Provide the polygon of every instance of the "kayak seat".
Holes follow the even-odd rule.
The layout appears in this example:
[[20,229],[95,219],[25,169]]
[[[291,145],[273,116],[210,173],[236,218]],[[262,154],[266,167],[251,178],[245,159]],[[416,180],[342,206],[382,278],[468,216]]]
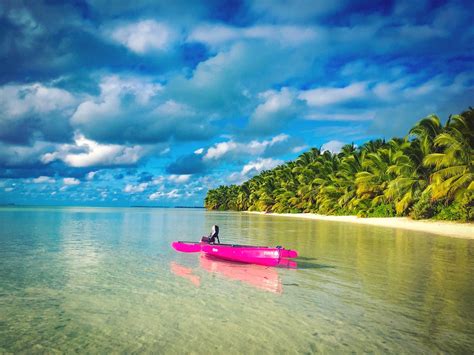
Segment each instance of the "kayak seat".
[[213,225],[211,229],[211,234],[209,236],[209,241],[210,243],[214,243],[217,241],[220,245],[219,235],[218,237],[219,231],[219,227],[217,225]]

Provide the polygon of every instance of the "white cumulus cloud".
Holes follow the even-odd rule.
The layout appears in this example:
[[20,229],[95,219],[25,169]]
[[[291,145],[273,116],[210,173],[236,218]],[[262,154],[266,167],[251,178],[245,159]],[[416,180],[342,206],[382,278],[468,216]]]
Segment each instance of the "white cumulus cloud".
[[189,181],[191,176],[190,174],[185,174],[181,175],[170,175],[168,178],[169,181],[173,183],[179,183],[177,184],[184,183],[185,183]]
[[173,189],[172,191],[166,192],[158,191],[154,193],[149,196],[149,200],[156,200],[161,198],[170,199],[176,199],[182,196],[180,194],[178,189]]
[[248,143],[244,143],[231,141],[217,143],[213,146],[209,148],[203,158],[205,160],[216,160],[221,159],[228,156],[249,154],[252,155],[260,155],[264,153],[266,149],[268,149],[280,143],[282,143],[288,140],[289,136],[285,134],[279,134],[271,139],[262,141],[254,140]]
[[132,165],[138,162],[139,160],[147,151],[141,146],[126,146],[114,144],[101,144],[86,138],[80,134],[75,135],[75,145],[67,144],[61,145],[56,152],[44,154],[41,159],[44,164],[49,163],[57,159],[61,160],[71,167],[108,166],[125,165]]
[[270,90],[260,93],[258,96],[262,102],[256,107],[250,118],[249,125],[251,129],[264,132],[270,132],[283,126],[297,117],[302,108],[302,102],[297,96],[295,91],[290,88],[284,87],[279,90]]
[[216,145],[210,148],[209,148],[207,152],[204,157],[205,160],[216,159],[218,159],[230,152],[233,151],[237,150],[238,146],[237,142],[229,141],[227,142],[223,142],[215,144]]
[[324,87],[303,91],[299,93],[299,98],[306,101],[309,106],[323,106],[335,104],[347,101],[364,97],[367,93],[367,83],[353,83],[345,87]]
[[220,24],[204,24],[195,28],[188,37],[188,41],[198,41],[212,46],[227,45],[236,41],[249,40],[259,40],[273,42],[287,46],[297,46],[303,43],[312,41],[317,38],[318,34],[315,28],[302,26],[278,25],[262,25],[246,27],[236,27]]
[[321,152],[328,151],[332,153],[338,153],[342,150],[341,149],[346,143],[336,140],[332,140],[325,143],[321,146]]
[[95,99],[89,99],[82,102],[77,108],[71,119],[73,124],[85,124],[92,120],[99,118],[113,118],[121,113],[121,100],[124,96],[133,97],[139,105],[144,105],[148,104],[151,98],[155,96],[163,90],[163,86],[158,83],[154,83],[144,79],[130,77],[126,78],[115,75],[101,77],[100,88],[100,96]]
[[93,171],[89,172],[86,176],[86,179],[89,181],[93,180],[96,175],[97,175],[98,171]]
[[148,183],[141,183],[137,185],[128,184],[126,185],[123,191],[127,193],[140,193],[146,190],[149,185]]
[[245,181],[264,170],[269,170],[274,168],[279,165],[283,164],[282,160],[273,159],[269,158],[263,159],[259,158],[259,159],[250,162],[243,166],[242,171],[233,173],[228,176],[228,181],[234,183],[241,183]]
[[0,86],[0,140],[8,141],[22,144],[29,143],[40,140],[45,141],[66,141],[71,131],[69,122],[69,118],[79,102],[78,98],[65,90],[40,83],[31,83],[29,84],[11,84]]
[[39,176],[39,177],[32,179],[33,183],[37,184],[46,183],[54,183],[55,181],[56,180],[52,178],[47,176]]
[[168,49],[175,37],[175,33],[168,25],[151,20],[143,20],[138,22],[118,26],[106,32],[113,40],[125,46],[135,53],[143,54],[152,51],[163,51]]
[[78,179],[74,178],[64,178],[63,181],[64,185],[72,186],[75,185],[79,185],[80,183],[80,181]]
[[72,106],[77,100],[66,90],[46,86],[39,83],[22,85],[7,85],[0,88],[0,107],[5,115],[11,117],[18,117],[30,112],[43,113],[48,113],[53,111],[66,109]]

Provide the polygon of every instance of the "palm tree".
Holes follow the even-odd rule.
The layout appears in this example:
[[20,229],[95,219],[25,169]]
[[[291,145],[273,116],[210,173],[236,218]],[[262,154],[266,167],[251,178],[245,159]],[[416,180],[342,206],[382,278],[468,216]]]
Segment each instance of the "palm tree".
[[318,172],[317,177],[313,182],[319,187],[319,192],[316,198],[316,201],[318,205],[318,212],[325,214],[331,214],[335,212],[337,208],[337,204],[336,202],[339,196],[338,192],[335,186],[336,175],[338,170],[339,162],[338,156],[328,151],[325,151],[315,164],[317,166]]
[[[391,211],[394,206],[398,215],[406,215],[412,212],[422,216],[427,201],[431,199],[447,205],[454,201],[467,210],[468,219],[474,218],[474,108],[459,115],[451,116],[444,128],[437,116],[433,115],[423,118],[409,132],[405,138],[394,138],[387,142],[381,138],[367,142],[359,148],[352,144],[344,146],[339,154],[334,154],[314,148],[302,154],[294,161],[260,173],[241,185],[220,186],[209,191],[205,199],[205,206],[209,209],[225,209],[271,211],[276,212],[314,212],[330,214],[353,213],[357,214],[392,215]],[[438,214],[439,209],[431,208]]]
[[370,204],[374,207],[388,201],[384,193],[387,188],[389,183],[395,176],[388,168],[393,165],[396,157],[395,152],[389,148],[382,148],[375,152],[366,153],[363,157],[362,168],[365,170],[356,174],[357,195],[361,202],[365,200],[370,200]]
[[249,199],[250,195],[249,182],[245,182],[240,186],[236,199],[236,204],[237,210],[242,211],[248,210],[249,206]]
[[359,202],[356,192],[357,191],[355,180],[357,173],[362,172],[362,159],[361,152],[356,149],[354,145],[351,145],[350,149],[344,149],[346,146],[342,148],[341,154],[339,154],[341,161],[337,175],[338,180],[337,181],[341,191],[341,195],[337,202],[341,209],[350,213],[357,212],[356,207]]
[[390,149],[394,152],[392,165],[388,167],[387,171],[394,174],[395,178],[389,182],[387,187],[384,193],[387,199],[394,202],[397,215],[404,215],[408,213],[409,209],[415,201],[415,198],[426,188],[428,176],[424,175],[423,167],[415,160],[410,157],[418,156],[415,151],[419,149],[419,145],[411,143],[407,137],[404,139],[392,139],[389,143]]
[[419,143],[420,149],[424,156],[425,156],[433,152],[435,148],[434,143],[435,138],[440,134],[442,130],[442,126],[439,118],[435,115],[431,115],[424,118],[417,123],[409,132],[409,136],[414,136]]
[[474,190],[474,110],[471,108],[470,110],[458,115],[451,116],[446,125],[445,129],[434,140],[434,145],[442,149],[442,152],[432,153],[426,156],[423,162],[425,166],[434,166],[435,171],[432,175],[432,181],[431,186],[433,199],[438,199],[445,198],[449,201],[454,199],[461,200],[464,195],[469,194],[471,195]]

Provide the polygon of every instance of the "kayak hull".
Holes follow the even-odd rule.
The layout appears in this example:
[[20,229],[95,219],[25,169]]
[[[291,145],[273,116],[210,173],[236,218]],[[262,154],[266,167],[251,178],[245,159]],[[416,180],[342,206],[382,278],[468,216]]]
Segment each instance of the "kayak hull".
[[190,242],[180,241],[179,241],[172,242],[172,246],[176,251],[188,253],[199,252],[201,251],[201,242]]
[[242,246],[223,245],[215,244],[206,244],[201,247],[202,252],[208,255],[219,258],[232,261],[262,265],[267,266],[275,266],[279,265],[281,260],[286,253],[282,253],[283,249],[279,248],[262,247]]
[[295,250],[290,250],[279,247],[278,248],[261,246],[236,245],[230,244],[211,244],[204,242],[188,242],[178,241],[172,243],[172,247],[179,252],[191,253],[200,252],[213,257],[236,262],[255,264],[267,266],[272,266],[289,265],[292,263],[287,259],[292,258],[296,258],[298,255]]

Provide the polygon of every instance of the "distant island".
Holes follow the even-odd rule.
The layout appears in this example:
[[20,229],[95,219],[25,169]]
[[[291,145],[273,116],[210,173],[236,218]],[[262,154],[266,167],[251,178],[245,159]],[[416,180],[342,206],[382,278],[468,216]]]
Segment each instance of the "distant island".
[[131,208],[180,208],[185,209],[183,208],[190,209],[203,209],[206,207],[202,206],[158,206],[140,205],[132,205]]
[[202,206],[174,206],[174,208],[179,208],[194,209],[203,209],[206,207]]
[[142,205],[133,205],[129,207],[134,208],[172,208],[174,207],[168,206],[158,206]]
[[221,186],[208,192],[205,201],[205,208],[213,210],[256,211],[278,213],[310,213],[337,216],[382,217],[408,216],[414,219],[430,219],[472,222],[474,218],[474,109],[471,107],[460,115],[451,115],[444,126],[435,114],[422,119],[402,138],[393,138],[387,142],[382,139],[371,140],[359,147],[353,144],[345,145],[338,154],[313,148],[302,154],[295,160],[263,172],[240,185]]

